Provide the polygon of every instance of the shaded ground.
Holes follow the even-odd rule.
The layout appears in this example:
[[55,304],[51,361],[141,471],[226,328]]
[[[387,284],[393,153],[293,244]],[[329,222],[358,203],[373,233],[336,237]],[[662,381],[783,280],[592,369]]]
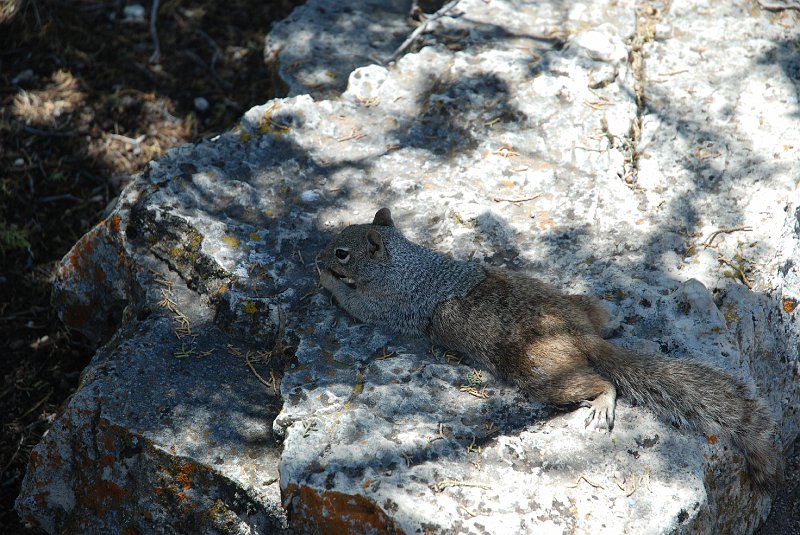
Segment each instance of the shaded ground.
[[794,443],[794,450],[787,459],[785,470],[785,485],[773,503],[772,510],[765,524],[757,531],[755,535],[795,535],[800,534],[800,439]]
[[150,2],[142,3],[142,18],[126,16],[124,1],[0,0],[0,261],[0,356],[2,360],[0,464],[0,531],[13,534],[24,530],[13,508],[31,449],[37,444],[65,400],[76,389],[80,373],[95,350],[82,336],[65,330],[50,307],[51,282],[55,266],[72,245],[103,216],[104,209],[119,192],[127,176],[142,169],[143,165],[169,148],[230,129],[245,110],[275,96],[272,74],[262,59],[263,40],[273,21],[284,18],[300,0],[160,1],[157,21],[161,54],[159,63],[149,63],[155,47],[149,31]]

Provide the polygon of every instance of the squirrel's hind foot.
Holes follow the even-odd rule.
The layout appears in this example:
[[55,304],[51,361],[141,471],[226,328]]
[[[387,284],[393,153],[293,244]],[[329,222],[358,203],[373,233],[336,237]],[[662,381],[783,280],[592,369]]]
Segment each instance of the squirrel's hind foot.
[[604,430],[611,431],[613,427],[615,415],[616,395],[616,391],[613,387],[599,395],[592,401],[585,400],[580,403],[580,407],[585,407],[590,409],[589,414],[585,421],[585,428],[593,424],[593,428],[600,431]]

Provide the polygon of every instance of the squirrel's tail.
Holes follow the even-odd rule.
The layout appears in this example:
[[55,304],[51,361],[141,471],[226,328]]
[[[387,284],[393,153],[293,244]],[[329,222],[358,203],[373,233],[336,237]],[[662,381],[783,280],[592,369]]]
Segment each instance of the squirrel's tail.
[[773,490],[781,478],[781,456],[772,439],[776,424],[769,415],[763,402],[741,381],[713,367],[682,359],[665,358],[638,353],[621,348],[598,337],[592,337],[587,342],[587,356],[597,371],[611,380],[620,391],[663,416],[711,435],[729,438],[742,452],[748,464],[753,481],[761,488]]

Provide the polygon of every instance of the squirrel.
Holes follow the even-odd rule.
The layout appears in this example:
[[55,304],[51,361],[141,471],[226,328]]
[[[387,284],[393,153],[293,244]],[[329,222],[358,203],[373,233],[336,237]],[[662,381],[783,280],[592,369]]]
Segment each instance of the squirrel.
[[389,208],[380,208],[371,224],[351,225],[340,231],[315,259],[322,287],[328,289],[341,307],[358,320],[412,336],[428,338],[432,342],[468,356],[500,378],[508,380],[541,401],[562,406],[576,403],[590,409],[585,425],[612,431],[618,390],[663,417],[705,433],[728,438],[744,455],[756,488],[773,491],[781,478],[781,457],[772,440],[776,425],[763,403],[743,382],[713,367],[684,359],[659,357],[631,351],[607,342],[601,334],[610,314],[593,296],[564,294],[553,287],[527,275],[498,268],[483,268],[475,262],[455,260],[409,241],[394,225]]

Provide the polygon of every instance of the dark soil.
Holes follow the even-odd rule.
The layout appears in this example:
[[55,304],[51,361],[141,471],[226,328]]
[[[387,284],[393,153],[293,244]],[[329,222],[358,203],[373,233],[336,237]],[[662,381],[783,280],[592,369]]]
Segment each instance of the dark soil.
[[[144,19],[126,20],[124,8],[134,1],[0,0],[0,291],[0,356],[2,360],[0,466],[0,529],[4,534],[26,532],[13,508],[32,448],[39,442],[68,396],[76,390],[80,374],[95,350],[81,335],[64,329],[50,305],[51,284],[56,265],[74,243],[100,219],[129,176],[171,147],[231,129],[245,110],[276,96],[272,73],[262,57],[264,38],[273,21],[283,19],[300,0],[257,1],[163,0],[156,17],[161,54],[158,62],[150,62],[155,47],[149,31],[150,2],[142,2]],[[196,98],[204,98],[209,108],[195,105]]]

